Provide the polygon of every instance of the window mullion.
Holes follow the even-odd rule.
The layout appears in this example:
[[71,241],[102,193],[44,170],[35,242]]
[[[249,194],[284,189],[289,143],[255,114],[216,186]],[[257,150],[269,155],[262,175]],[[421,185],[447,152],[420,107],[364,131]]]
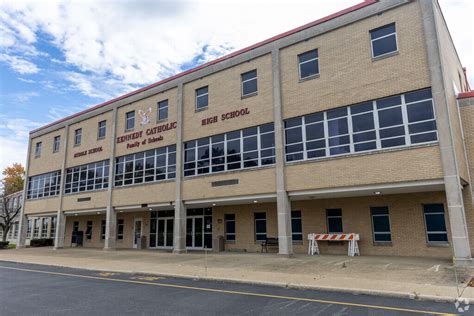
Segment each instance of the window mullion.
[[355,151],[354,145],[353,138],[352,136],[354,132],[353,131],[352,118],[351,111],[351,107],[347,107],[347,112],[346,110],[348,128],[349,144],[350,149],[350,153],[354,153]]
[[402,116],[405,133],[405,142],[407,146],[411,145],[411,141],[409,133],[408,124],[408,120],[407,107],[405,103],[405,95],[403,94],[401,95],[401,99],[402,105],[401,103]]
[[372,101],[373,105],[373,109],[372,114],[373,114],[374,124],[376,139],[376,148],[380,150],[382,148],[381,144],[380,133],[380,128],[379,121],[378,112],[376,104],[376,101]]
[[305,121],[306,117],[304,116],[302,117],[301,126],[302,136],[303,154],[303,160],[307,160],[308,159],[306,141],[307,141],[306,128],[306,123]]
[[325,146],[326,157],[328,157],[330,156],[329,143],[329,132],[327,116],[327,112],[324,112],[324,117],[323,122],[324,128]]

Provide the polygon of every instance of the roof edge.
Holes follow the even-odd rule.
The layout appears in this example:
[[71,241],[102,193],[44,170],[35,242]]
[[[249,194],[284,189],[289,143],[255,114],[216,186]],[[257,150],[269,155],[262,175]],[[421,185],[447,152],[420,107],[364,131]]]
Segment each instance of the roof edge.
[[474,97],[474,91],[467,91],[469,92],[464,92],[460,93],[457,95],[457,99],[464,99]]
[[329,15],[303,25],[272,37],[257,43],[241,49],[191,69],[182,72],[162,80],[136,90],[130,92],[86,109],[80,112],[73,114],[30,131],[30,135],[42,130],[90,112],[115,102],[148,90],[176,79],[180,78],[197,71],[247,52],[280,39],[294,34],[309,28],[323,23],[360,9],[378,2],[380,0],[364,0],[364,1]]

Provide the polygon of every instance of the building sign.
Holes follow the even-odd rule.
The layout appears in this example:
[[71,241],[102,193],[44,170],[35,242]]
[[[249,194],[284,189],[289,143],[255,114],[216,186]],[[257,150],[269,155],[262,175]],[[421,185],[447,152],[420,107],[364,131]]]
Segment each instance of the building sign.
[[130,133],[117,137],[116,140],[117,144],[127,142],[127,149],[139,147],[140,145],[144,145],[161,141],[163,140],[163,135],[158,135],[163,132],[171,130],[176,129],[177,125],[177,121],[168,123],[149,128],[143,131],[139,131]]
[[215,123],[219,121],[223,121],[236,118],[250,114],[250,112],[248,108],[244,108],[244,109],[237,110],[229,112],[222,114],[219,117],[218,115],[202,119],[201,124],[203,126]]
[[73,157],[76,158],[88,155],[93,154],[100,152],[104,151],[103,150],[102,146],[94,148],[87,150],[86,150],[79,152],[75,153]]

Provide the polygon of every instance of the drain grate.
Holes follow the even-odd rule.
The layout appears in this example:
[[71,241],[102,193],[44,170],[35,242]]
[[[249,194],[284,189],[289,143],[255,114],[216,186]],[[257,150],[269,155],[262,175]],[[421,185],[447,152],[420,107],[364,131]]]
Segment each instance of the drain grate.
[[467,285],[469,287],[474,287],[474,278],[471,278],[471,279]]

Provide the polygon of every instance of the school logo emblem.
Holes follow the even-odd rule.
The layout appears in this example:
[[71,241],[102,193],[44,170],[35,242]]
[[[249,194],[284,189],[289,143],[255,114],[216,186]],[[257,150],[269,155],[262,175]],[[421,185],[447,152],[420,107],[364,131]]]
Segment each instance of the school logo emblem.
[[152,110],[150,106],[147,111],[145,111],[139,110],[138,112],[141,118],[140,124],[142,125],[142,126],[147,124],[150,123],[150,118]]

